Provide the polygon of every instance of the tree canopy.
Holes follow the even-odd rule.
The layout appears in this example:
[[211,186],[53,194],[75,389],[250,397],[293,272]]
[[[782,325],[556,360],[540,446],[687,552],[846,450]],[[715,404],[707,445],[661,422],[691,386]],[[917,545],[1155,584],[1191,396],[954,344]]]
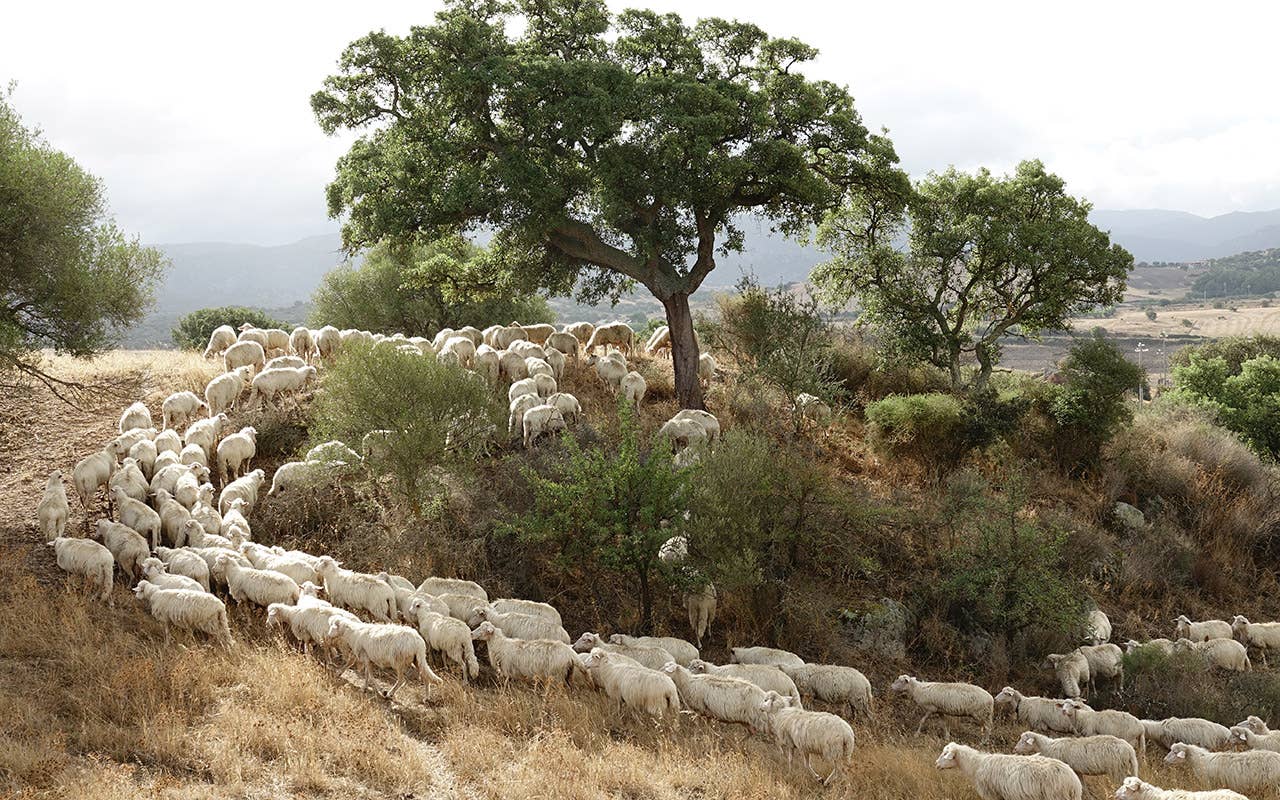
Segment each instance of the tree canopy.
[[1039,161],[1024,161],[1012,176],[996,177],[984,169],[972,175],[952,169],[926,177],[907,196],[893,192],[866,193],[827,217],[819,231],[818,242],[833,254],[833,259],[813,272],[813,280],[837,303],[857,298],[868,321],[883,327],[904,350],[949,371],[954,388],[963,385],[961,367],[970,356],[978,361],[974,385],[984,386],[1000,356],[1000,341],[1009,334],[1035,338],[1045,331],[1065,329],[1069,315],[1092,306],[1120,303],[1133,257],[1087,220],[1091,205],[1066,193],[1063,179],[1047,172]]
[[26,127],[4,93],[0,93],[0,376],[23,374],[39,379],[56,392],[68,386],[44,372],[38,350],[46,348],[76,356],[91,356],[111,346],[117,334],[141,318],[152,300],[151,291],[166,266],[162,253],[126,236],[109,217],[103,184],[76,164],[71,157],[47,144],[36,130]]
[[677,15],[630,9],[613,16],[602,0],[452,0],[429,26],[415,27],[403,38],[376,31],[352,43],[311,104],[326,132],[350,129],[364,132],[339,162],[327,195],[332,215],[346,214],[344,243],[353,250],[387,238],[426,233],[430,238],[482,226],[495,230],[494,247],[524,285],[599,301],[641,284],[663,303],[671,329],[678,398],[684,406],[701,406],[695,341],[687,300],[716,266],[716,254],[742,249],[743,236],[733,220],[746,211],[760,215],[785,233],[805,232],[852,187],[904,183],[889,139],[867,132],[845,87],[808,79],[799,70],[817,51],[794,39],[773,38],[755,25],[712,18],[688,25]]
[[433,242],[413,241],[407,244],[384,240],[366,252],[360,266],[344,265],[326,274],[313,295],[311,318],[314,324],[428,336],[445,327],[458,328],[469,325],[480,327],[517,320],[522,323],[549,322],[554,316],[544,297],[523,291],[514,285],[512,272],[488,257],[488,252],[457,235]]
[[227,325],[237,330],[246,322],[260,328],[292,329],[288,324],[273,317],[261,309],[239,306],[225,306],[199,309],[182,316],[170,333],[174,344],[181,349],[204,350],[214,330],[223,325]]

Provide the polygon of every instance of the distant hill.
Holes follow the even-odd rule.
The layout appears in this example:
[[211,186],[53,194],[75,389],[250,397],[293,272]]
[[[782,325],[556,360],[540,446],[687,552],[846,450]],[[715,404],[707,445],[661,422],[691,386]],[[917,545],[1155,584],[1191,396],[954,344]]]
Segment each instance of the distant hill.
[[1160,261],[1193,262],[1229,256],[1246,251],[1256,251],[1280,246],[1280,209],[1260,212],[1235,212],[1214,217],[1203,217],[1185,212],[1147,209],[1143,210],[1095,210],[1090,219],[1101,228],[1111,231],[1113,240],[1121,244],[1132,253],[1137,261]]

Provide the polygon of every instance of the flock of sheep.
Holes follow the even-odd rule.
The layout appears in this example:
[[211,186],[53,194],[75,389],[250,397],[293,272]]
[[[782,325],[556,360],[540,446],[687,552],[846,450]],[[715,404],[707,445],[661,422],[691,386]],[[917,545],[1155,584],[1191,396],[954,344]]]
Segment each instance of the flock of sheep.
[[[254,543],[249,519],[266,474],[251,467],[257,439],[252,426],[224,435],[229,410],[262,402],[293,402],[347,341],[363,340],[470,368],[496,389],[509,381],[510,431],[530,447],[540,435],[563,428],[582,413],[576,397],[558,390],[567,362],[585,358],[611,390],[639,406],[646,391],[643,375],[629,369],[625,358],[636,348],[635,333],[624,323],[596,326],[578,322],[559,331],[549,325],[446,329],[432,340],[326,328],[292,331],[221,327],[212,334],[206,357],[222,356],[226,371],[208,383],[203,401],[190,391],[171,394],[162,404],[162,428],[157,432],[147,406],[136,402],[122,413],[118,436],[74,466],[72,482],[86,513],[87,538],[65,536],[70,511],[61,471],[53,471],[36,512],[61,569],[82,577],[109,604],[117,568],[169,637],[171,627],[202,632],[233,647],[225,600],[265,608],[267,625],[287,630],[308,651],[317,646],[327,668],[361,670],[368,691],[373,667],[394,671],[388,699],[412,676],[430,685],[441,681],[427,660],[433,652],[468,682],[480,674],[474,642],[484,642],[490,667],[500,679],[593,686],[623,707],[660,718],[685,710],[770,735],[790,762],[799,755],[814,778],[828,784],[853,754],[854,730],[842,715],[805,709],[806,697],[852,716],[872,714],[872,684],[853,667],[807,663],[794,653],[766,647],[733,647],[730,663],[718,666],[700,659],[699,646],[715,615],[716,593],[711,583],[684,596],[695,643],[672,637],[583,634],[574,642],[553,605],[522,599],[494,599],[475,581],[430,576],[416,584],[398,575],[352,571],[330,557]],[[1063,699],[1025,696],[1009,686],[995,696],[971,684],[926,682],[904,674],[890,686],[924,711],[917,734],[929,717],[960,717],[975,719],[988,737],[996,709],[1005,710],[1026,728],[1011,755],[982,752],[951,741],[943,750],[936,767],[961,769],[984,800],[1079,800],[1084,775],[1106,775],[1121,781],[1119,800],[1164,799],[1239,800],[1237,792],[1280,788],[1280,737],[1255,716],[1230,729],[1201,719],[1140,720],[1122,711],[1093,709],[1080,699],[1083,690],[1103,679],[1123,681],[1122,655],[1105,614],[1095,609],[1090,618],[1090,644],[1048,658],[1063,686]],[[1130,641],[1127,646],[1195,651],[1223,669],[1251,669],[1247,647],[1280,648],[1280,623],[1195,622],[1179,617],[1176,640]],[[344,442],[327,442],[275,470],[270,494],[368,461],[391,431],[373,431],[356,450]],[[1168,748],[1168,763],[1185,763],[1205,783],[1226,788],[1201,793],[1159,789],[1136,777],[1148,740]],[[706,411],[682,411],[658,432],[676,448],[678,462],[691,463],[720,436],[720,422]],[[806,396],[797,399],[797,413],[824,424],[831,412],[819,399]],[[687,542],[675,536],[658,553],[669,564],[687,557]],[[89,513],[100,488],[106,488],[111,516],[91,524]],[[670,347],[663,328],[643,346],[652,355]],[[711,380],[716,362],[704,353],[699,376]],[[830,767],[824,777],[813,768],[815,757]],[[214,502],[213,469],[222,488]]]

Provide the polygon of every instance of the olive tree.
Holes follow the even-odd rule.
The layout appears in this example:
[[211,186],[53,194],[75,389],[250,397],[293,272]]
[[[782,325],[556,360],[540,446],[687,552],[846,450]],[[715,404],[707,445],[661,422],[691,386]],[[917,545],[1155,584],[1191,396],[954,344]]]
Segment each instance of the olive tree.
[[576,287],[581,299],[592,303],[642,285],[663,304],[671,333],[677,397],[683,407],[701,407],[698,355],[688,300],[716,266],[716,255],[743,249],[743,233],[735,222],[744,212],[760,215],[784,233],[806,232],[849,191],[880,182],[902,183],[891,143],[865,128],[845,87],[804,77],[801,68],[817,51],[797,40],[772,37],[755,25],[712,18],[688,24],[676,15],[634,9],[611,15],[603,0],[451,0],[430,25],[415,27],[404,37],[376,31],[352,43],[341,56],[339,69],[312,98],[312,107],[325,132],[360,131],[327,190],[330,213],[348,215],[342,232],[347,249],[364,248],[386,237],[492,230],[494,246],[527,286],[566,294]]

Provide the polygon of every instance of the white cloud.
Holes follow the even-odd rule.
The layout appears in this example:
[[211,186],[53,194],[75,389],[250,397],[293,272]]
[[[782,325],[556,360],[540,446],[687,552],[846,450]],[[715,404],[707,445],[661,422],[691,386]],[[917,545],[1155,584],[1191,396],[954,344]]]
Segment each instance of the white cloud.
[[[1273,154],[1280,130],[1271,39],[1280,25],[1280,7],[1255,2],[1213,7],[1191,2],[960,3],[913,0],[877,5],[793,0],[783,3],[750,0],[633,3],[694,16],[720,15],[753,21],[775,34],[796,36],[820,48],[822,55],[810,73],[849,85],[869,126],[888,126],[906,166],[916,174],[950,165],[1006,170],[1022,158],[1039,157],[1099,207],[1167,207],[1207,214],[1280,207],[1280,162]],[[215,7],[155,2],[112,4],[53,0],[10,8],[0,35],[0,81],[17,80],[16,104],[28,119],[106,181],[119,221],[152,242],[205,239],[281,242],[335,227],[326,216],[322,191],[345,142],[325,137],[313,121],[307,99],[332,69],[344,44],[374,28],[403,32],[411,24],[428,23],[438,4],[384,0],[365,2],[271,3],[228,0]]]

